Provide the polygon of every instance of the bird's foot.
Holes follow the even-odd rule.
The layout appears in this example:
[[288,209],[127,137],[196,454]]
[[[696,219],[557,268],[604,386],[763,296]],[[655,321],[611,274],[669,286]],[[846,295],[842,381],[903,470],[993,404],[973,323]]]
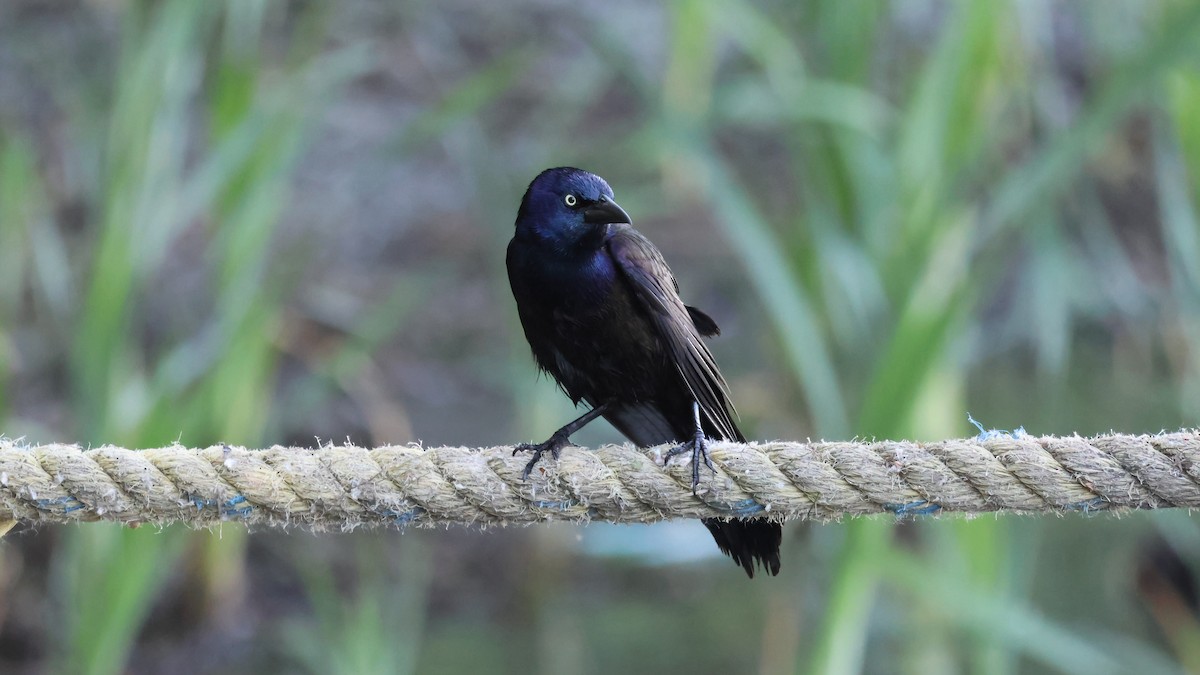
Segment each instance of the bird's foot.
[[675,456],[691,452],[692,476],[692,492],[695,493],[699,483],[701,462],[715,473],[715,468],[707,452],[707,441],[702,431],[697,431],[693,439],[673,448],[664,455],[664,464]]
[[549,452],[556,461],[559,457],[562,449],[570,444],[569,435],[557,431],[546,441],[539,444],[523,443],[516,446],[513,452],[513,457],[521,452],[532,451],[533,455],[531,459],[526,465],[522,474],[522,479],[527,481],[535,466],[545,452]]

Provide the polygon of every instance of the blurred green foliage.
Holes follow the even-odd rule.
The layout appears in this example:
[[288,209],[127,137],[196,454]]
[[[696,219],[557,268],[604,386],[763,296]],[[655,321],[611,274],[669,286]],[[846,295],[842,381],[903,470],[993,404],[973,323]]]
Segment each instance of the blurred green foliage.
[[[573,163],[606,176],[641,227],[665,250],[688,300],[712,310],[726,330],[714,346],[753,437],[943,437],[969,434],[968,409],[986,423],[1044,433],[1140,432],[1198,424],[1200,376],[1200,5],[1180,0],[1105,3],[828,0],[781,4],[680,0],[670,3],[317,3],[262,0],[44,3],[21,0],[0,6],[0,432],[29,440],[132,445],[352,441],[500,444],[541,436],[569,414],[551,383],[536,380],[507,290],[501,254],[525,183],[544,166]],[[1122,518],[927,520],[899,525],[884,519],[788,528],[783,575],[750,583],[715,555],[702,566],[581,553],[575,528],[247,536],[235,525],[210,533],[93,527],[13,533],[0,546],[0,667],[6,672],[570,672],[651,671],[809,673],[1193,672],[1200,669],[1194,589],[1200,530],[1184,513]],[[663,526],[622,531],[675,547]],[[579,440],[613,440],[597,430]]]

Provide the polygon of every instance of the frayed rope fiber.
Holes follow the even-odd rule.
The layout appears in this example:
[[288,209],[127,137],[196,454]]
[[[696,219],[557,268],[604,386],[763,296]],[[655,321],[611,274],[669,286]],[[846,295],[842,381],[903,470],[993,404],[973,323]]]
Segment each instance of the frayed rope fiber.
[[177,446],[137,451],[111,447],[86,450],[66,445],[27,446],[0,439],[0,522],[57,523],[104,520],[129,524],[181,522],[198,527],[232,520],[257,525],[342,529],[381,524],[466,524],[497,525],[549,521],[643,523],[675,518],[763,517],[778,520],[830,520],[846,515],[890,513],[902,516],[950,512],[973,514],[1005,511],[1031,513],[1200,506],[1200,433],[1192,431],[1157,435],[1077,437],[988,436],[939,442],[712,443],[709,451],[717,471],[703,470],[697,495],[691,492],[689,460],[679,458],[662,467],[661,448],[645,450],[610,445],[595,450],[567,447],[558,461],[543,460],[527,482],[520,478],[527,456],[512,457],[512,448],[325,447],[252,450],[228,446],[194,449]]

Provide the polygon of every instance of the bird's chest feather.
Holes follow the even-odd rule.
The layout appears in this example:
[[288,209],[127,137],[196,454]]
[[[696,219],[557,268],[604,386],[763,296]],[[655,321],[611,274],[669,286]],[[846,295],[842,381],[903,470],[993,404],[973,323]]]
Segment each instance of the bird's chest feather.
[[604,399],[613,396],[641,397],[638,392],[629,391],[662,367],[659,340],[621,275],[604,251],[588,259],[547,263],[539,266],[537,272],[528,276],[528,306],[523,309],[523,319],[537,326],[532,333],[526,328],[539,363],[561,383],[572,398]]
[[591,318],[598,320],[611,311],[610,305],[614,302],[622,289],[618,271],[609,257],[602,251],[595,255],[579,260],[556,261],[544,267],[541,281],[546,296],[553,312],[570,316],[579,320]]
[[642,322],[627,285],[608,256],[602,253],[575,265],[564,265],[559,269],[552,268],[544,280],[546,293],[549,300],[545,309],[560,349],[571,352],[572,356],[604,361],[607,354],[619,349],[631,336],[630,331],[637,335]]

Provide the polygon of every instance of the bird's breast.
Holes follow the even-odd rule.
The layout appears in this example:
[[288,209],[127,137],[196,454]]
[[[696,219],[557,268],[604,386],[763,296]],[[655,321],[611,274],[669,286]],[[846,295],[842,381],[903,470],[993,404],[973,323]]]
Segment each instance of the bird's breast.
[[632,401],[651,397],[650,385],[661,378],[661,372],[667,367],[664,348],[656,332],[607,252],[602,249],[594,255],[571,258],[539,256],[529,265],[519,257],[510,260],[515,266],[510,271],[527,335],[541,366],[552,373],[574,399],[605,400],[614,397]]
[[584,313],[590,308],[596,308],[606,302],[618,285],[617,271],[611,260],[602,251],[586,257],[553,259],[535,267],[535,275],[539,293],[558,309]]

